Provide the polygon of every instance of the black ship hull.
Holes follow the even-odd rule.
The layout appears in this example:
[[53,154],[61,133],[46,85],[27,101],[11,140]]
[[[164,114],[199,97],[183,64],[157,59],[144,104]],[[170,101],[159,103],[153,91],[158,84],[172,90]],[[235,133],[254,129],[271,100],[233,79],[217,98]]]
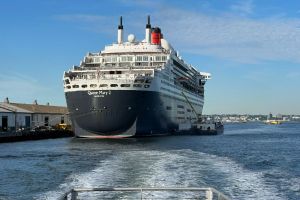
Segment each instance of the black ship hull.
[[78,137],[106,138],[142,136],[164,135],[173,133],[178,131],[178,125],[171,115],[171,113],[166,110],[164,99],[160,93],[149,91],[123,90],[118,90],[100,91],[86,91],[66,92],[66,99],[75,134]]

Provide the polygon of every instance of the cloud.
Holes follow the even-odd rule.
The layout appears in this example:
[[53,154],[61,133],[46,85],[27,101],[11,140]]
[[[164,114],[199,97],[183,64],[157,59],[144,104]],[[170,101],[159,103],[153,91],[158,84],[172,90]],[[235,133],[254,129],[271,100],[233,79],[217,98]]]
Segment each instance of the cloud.
[[9,97],[10,100],[14,102],[19,101],[27,101],[31,104],[35,98],[41,97],[41,95],[45,95],[46,96],[49,91],[48,87],[47,87],[43,85],[38,81],[31,77],[16,73],[2,73],[0,76],[0,92],[1,90],[0,97],[1,97],[0,101],[6,97]]
[[242,14],[251,14],[253,13],[254,5],[252,0],[247,0],[243,1],[240,1],[235,4],[231,5],[230,7],[232,11],[238,12]]
[[[197,11],[193,11],[186,8],[175,8],[165,2],[155,6],[159,9],[154,9],[151,14],[152,20],[152,25],[158,25],[162,28],[165,38],[171,42],[174,47],[179,50],[184,52],[213,57],[241,63],[257,63],[267,61],[279,61],[300,62],[300,18],[288,18],[284,16],[271,16],[267,18],[250,18],[236,13],[235,11],[247,13],[253,12],[253,5],[252,1],[245,1],[231,6],[231,11],[213,12],[208,13]],[[79,15],[62,15],[58,18],[62,20],[73,20],[79,23],[86,22],[85,29],[91,31],[104,32],[106,29],[106,34],[111,34],[115,32],[115,27],[118,22],[116,17],[108,16],[87,15],[81,14]],[[125,14],[124,27],[125,32],[129,30],[139,36],[144,37],[145,14],[142,5],[136,4],[140,9],[129,11]],[[143,4],[148,2],[143,0]],[[116,20],[116,24],[111,23]],[[133,0],[132,4],[136,3]]]
[[108,18],[105,16],[94,15],[82,14],[66,14],[62,15],[55,15],[54,18],[55,19],[63,21],[80,22],[89,22],[89,23],[93,22],[97,23],[99,22],[103,22]]
[[173,44],[186,52],[216,57],[244,63],[253,63],[272,60],[282,60],[294,62],[300,62],[300,27],[300,19],[276,18],[252,19],[224,13],[218,16],[175,9],[169,9],[162,13],[158,13],[162,29],[165,34]]

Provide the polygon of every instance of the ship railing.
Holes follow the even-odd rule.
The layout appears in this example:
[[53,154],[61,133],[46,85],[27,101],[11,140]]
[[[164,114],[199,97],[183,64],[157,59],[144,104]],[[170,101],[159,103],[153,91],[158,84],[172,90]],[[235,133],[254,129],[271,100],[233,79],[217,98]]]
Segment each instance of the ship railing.
[[[104,64],[96,63],[85,63],[87,64],[86,66],[79,68],[73,69],[76,71],[92,70],[96,70],[100,67],[102,69],[130,69],[128,68],[137,69],[153,69],[160,68],[166,64],[167,63],[162,62],[158,62],[158,63],[143,65],[139,65],[134,63],[126,64],[122,63],[118,64],[112,64],[108,63]],[[89,64],[93,64],[96,66],[87,66],[87,65],[91,65]]]
[[[70,190],[60,197],[59,200],[79,200],[79,195],[81,193],[103,192],[107,192],[110,193],[115,192],[138,193],[138,199],[153,199],[153,197],[147,197],[149,194],[149,192],[190,192],[197,193],[198,197],[198,198],[195,199],[212,200],[227,200],[231,199],[219,191],[211,187],[195,187],[179,188],[175,187],[165,188],[158,188],[148,187],[150,188],[144,187],[146,188],[75,188]],[[161,198],[164,199],[169,199],[167,198]],[[184,199],[188,198],[190,197],[184,197],[186,198]],[[80,199],[84,199],[85,198],[80,198]]]

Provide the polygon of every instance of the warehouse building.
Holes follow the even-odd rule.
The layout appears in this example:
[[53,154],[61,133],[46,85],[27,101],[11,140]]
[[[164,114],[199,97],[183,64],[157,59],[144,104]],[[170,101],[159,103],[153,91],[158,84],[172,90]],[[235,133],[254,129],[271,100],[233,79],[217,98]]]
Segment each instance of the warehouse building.
[[7,97],[4,102],[0,103],[0,131],[11,131],[23,129],[33,129],[37,127],[46,126],[54,126],[58,124],[65,124],[70,125],[71,123],[69,119],[68,111],[66,107],[58,106],[53,106],[49,104],[43,105],[39,105],[35,99],[34,104],[14,103],[10,103]]

